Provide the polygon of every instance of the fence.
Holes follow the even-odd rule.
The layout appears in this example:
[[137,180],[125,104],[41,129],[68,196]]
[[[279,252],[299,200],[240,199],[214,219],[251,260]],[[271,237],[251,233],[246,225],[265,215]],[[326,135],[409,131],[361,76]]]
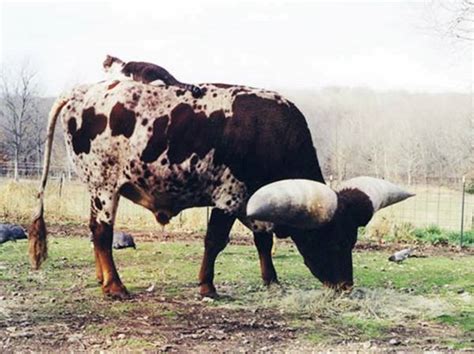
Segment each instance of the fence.
[[[26,179],[38,179],[41,177],[42,169],[42,165],[36,163],[24,162],[20,162],[17,168],[19,178]],[[68,166],[65,169],[63,166],[51,165],[50,167],[49,176],[55,177],[59,177],[62,175],[67,176],[69,180],[77,177],[72,166]],[[0,177],[13,179],[15,175],[15,166],[13,162],[0,162]]]
[[382,210],[377,214],[377,218],[390,218],[396,222],[401,222],[410,223],[418,227],[436,225],[443,229],[461,232],[461,226],[465,230],[470,230],[474,229],[474,179],[468,179],[462,177],[430,177],[418,180],[411,185],[407,185],[401,182],[396,182],[408,191],[415,193],[415,197],[410,198],[403,202]]
[[[416,194],[416,196],[379,212],[374,218],[370,225],[374,225],[388,219],[393,224],[409,224],[415,227],[423,227],[435,225],[442,229],[458,232],[462,235],[466,231],[474,230],[474,179],[463,179],[463,177],[441,178],[430,177],[419,181],[411,185],[403,185],[406,189]],[[48,211],[48,219],[59,222],[87,222],[89,215],[89,208],[90,202],[86,188],[77,179],[73,173],[69,173],[58,167],[52,166],[46,197],[46,207]],[[29,218],[35,205],[35,198],[38,182],[39,170],[38,166],[24,166],[19,170],[21,178],[20,183],[13,183],[11,179],[13,172],[12,168],[0,165],[0,218]],[[121,198],[117,219],[118,225],[141,230],[156,230],[157,224],[152,214],[143,208],[132,203],[124,198]],[[204,231],[207,224],[209,210],[204,208],[186,210],[173,219],[167,229],[177,231]],[[237,225],[235,231],[243,233],[248,231],[241,225]]]

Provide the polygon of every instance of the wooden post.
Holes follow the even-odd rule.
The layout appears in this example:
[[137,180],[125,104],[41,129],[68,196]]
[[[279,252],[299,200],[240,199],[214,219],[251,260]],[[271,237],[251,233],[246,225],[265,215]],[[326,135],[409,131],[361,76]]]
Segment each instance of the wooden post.
[[465,199],[465,184],[466,180],[464,175],[462,178],[462,193],[461,212],[461,222],[460,241],[460,246],[462,249],[463,245],[463,241],[464,227],[464,219]]
[[62,191],[64,180],[64,173],[61,173],[59,183],[59,197],[60,199],[62,195]]

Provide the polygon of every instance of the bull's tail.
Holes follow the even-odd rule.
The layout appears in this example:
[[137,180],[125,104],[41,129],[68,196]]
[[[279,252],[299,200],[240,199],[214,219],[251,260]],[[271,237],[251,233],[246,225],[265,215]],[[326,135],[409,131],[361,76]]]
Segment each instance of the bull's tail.
[[47,231],[43,216],[44,206],[44,192],[46,185],[50,164],[50,160],[55,128],[58,116],[61,110],[68,101],[66,98],[59,98],[54,103],[49,114],[48,122],[46,146],[44,155],[44,159],[42,175],[38,196],[39,201],[38,210],[34,217],[28,233],[29,245],[29,252],[30,262],[33,269],[38,269],[42,263],[47,257]]

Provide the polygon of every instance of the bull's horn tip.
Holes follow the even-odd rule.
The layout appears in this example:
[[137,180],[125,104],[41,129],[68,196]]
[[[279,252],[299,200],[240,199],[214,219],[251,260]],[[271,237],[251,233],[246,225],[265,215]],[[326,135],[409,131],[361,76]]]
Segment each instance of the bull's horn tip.
[[404,194],[404,199],[406,199],[416,196],[416,193],[409,192],[405,191]]

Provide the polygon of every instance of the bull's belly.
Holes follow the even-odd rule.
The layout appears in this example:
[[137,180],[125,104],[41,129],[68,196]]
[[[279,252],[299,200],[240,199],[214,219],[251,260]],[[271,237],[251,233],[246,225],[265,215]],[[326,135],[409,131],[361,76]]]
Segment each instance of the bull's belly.
[[[147,208],[156,213],[165,211],[172,216],[187,208],[206,206],[214,206],[236,215],[241,214],[248,198],[246,185],[235,177],[227,166],[214,166],[213,161],[213,150],[200,160],[195,153],[179,164],[150,164],[140,167],[128,176],[124,173],[125,185],[131,185],[149,200]],[[166,160],[166,152],[158,161]]]
[[185,209],[194,207],[211,206],[219,208],[231,214],[238,215],[243,215],[248,196],[246,185],[235,177],[227,166],[221,165],[216,166],[213,162],[214,149],[210,151],[207,155],[201,158],[197,155],[193,154],[179,164],[169,164],[166,151],[153,163],[143,163],[132,156],[118,152],[101,153],[92,149],[94,153],[78,155],[74,154],[71,144],[67,141],[68,149],[77,173],[82,182],[86,184],[91,193],[95,193],[101,189],[113,190],[128,199],[152,211],[160,222],[167,218],[169,219]]

